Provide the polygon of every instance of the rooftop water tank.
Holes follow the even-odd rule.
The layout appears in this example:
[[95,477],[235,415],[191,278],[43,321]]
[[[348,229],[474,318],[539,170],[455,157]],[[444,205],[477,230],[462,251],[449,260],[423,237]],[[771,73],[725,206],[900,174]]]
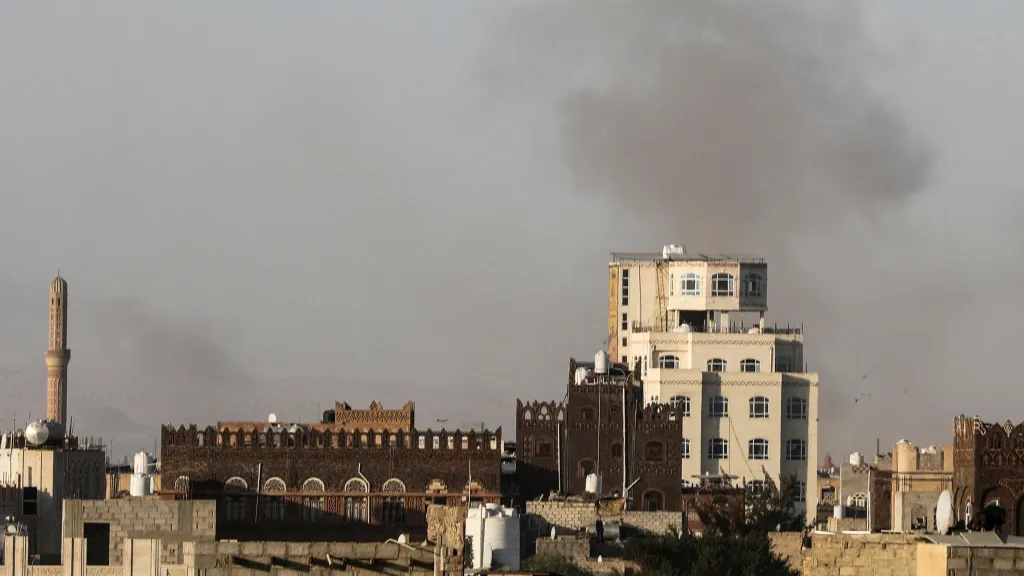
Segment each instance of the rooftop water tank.
[[588,374],[588,369],[584,367],[580,367],[575,370],[574,378],[576,385],[581,385],[586,381]]
[[855,452],[850,455],[849,460],[850,464],[854,466],[861,466],[864,462],[864,458],[862,453]]
[[609,358],[607,352],[602,350],[595,353],[594,368],[595,373],[601,375],[608,374],[609,370]]
[[692,332],[692,327],[687,323],[683,323],[676,327],[671,330],[675,333],[688,333]]
[[133,474],[130,479],[129,494],[134,497],[144,496],[148,496],[152,494],[152,479],[150,475],[137,474]]
[[155,470],[155,457],[143,451],[136,454],[133,459],[133,474],[152,474]]
[[64,435],[64,428],[60,423],[48,420],[41,420],[30,423],[26,428],[25,435],[28,444],[34,446],[41,446],[47,443],[62,440]]
[[592,494],[600,494],[602,486],[602,479],[600,475],[596,473],[591,473],[586,476],[585,481],[585,492]]
[[466,553],[473,569],[501,569],[515,571],[520,570],[520,529],[518,512],[514,509],[502,507],[496,504],[473,507],[467,511],[465,531],[468,542]]

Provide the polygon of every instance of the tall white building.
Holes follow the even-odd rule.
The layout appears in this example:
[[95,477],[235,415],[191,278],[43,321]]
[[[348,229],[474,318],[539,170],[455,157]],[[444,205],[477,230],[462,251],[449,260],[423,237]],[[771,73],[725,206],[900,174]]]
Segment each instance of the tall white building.
[[818,374],[804,371],[802,328],[766,325],[768,267],[763,258],[740,256],[689,255],[683,247],[666,246],[662,253],[613,253],[609,269],[609,355],[619,361],[640,367],[646,402],[672,402],[683,408],[683,482],[693,482],[697,475],[731,475],[741,482],[764,482],[766,474],[778,484],[782,477],[796,476],[810,521],[815,518],[817,502],[816,477],[818,416]]

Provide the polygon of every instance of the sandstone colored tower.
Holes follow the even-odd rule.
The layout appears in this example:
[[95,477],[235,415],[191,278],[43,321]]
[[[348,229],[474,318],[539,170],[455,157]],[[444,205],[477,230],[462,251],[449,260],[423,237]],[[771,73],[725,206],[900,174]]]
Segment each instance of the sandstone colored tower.
[[71,355],[70,351],[67,347],[67,322],[68,284],[59,274],[50,284],[50,297],[49,346],[45,356],[47,367],[47,419],[65,424],[67,415],[67,369]]

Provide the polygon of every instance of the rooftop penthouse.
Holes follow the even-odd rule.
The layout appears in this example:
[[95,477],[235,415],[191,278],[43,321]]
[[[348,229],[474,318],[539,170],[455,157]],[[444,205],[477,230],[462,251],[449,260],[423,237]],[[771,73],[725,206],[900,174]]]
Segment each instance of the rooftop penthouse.
[[176,447],[285,450],[304,449],[363,450],[390,450],[395,449],[493,452],[500,455],[503,445],[501,439],[501,427],[494,431],[486,430],[425,431],[381,430],[356,431],[307,429],[301,425],[271,425],[264,429],[255,431],[245,426],[234,428],[225,426],[220,429],[211,426],[201,429],[195,425],[175,427],[170,424],[162,426],[161,439],[163,447]]

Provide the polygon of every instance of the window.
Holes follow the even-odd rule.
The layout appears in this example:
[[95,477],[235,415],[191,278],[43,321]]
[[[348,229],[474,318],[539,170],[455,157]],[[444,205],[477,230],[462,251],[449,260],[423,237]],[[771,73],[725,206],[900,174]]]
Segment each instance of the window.
[[226,519],[230,522],[236,522],[241,521],[247,518],[246,511],[246,504],[243,498],[236,496],[232,496],[227,498],[226,499]]
[[[344,506],[343,515],[346,522],[364,522],[368,520],[367,507],[367,497],[352,494],[344,498]],[[367,482],[361,478],[350,478],[344,486],[343,492],[350,493],[365,493],[369,492],[369,486]]]
[[764,419],[769,417],[769,399],[762,396],[756,396],[749,399],[749,417],[752,418]]
[[997,436],[993,436],[990,441],[989,448],[995,450],[1001,450],[1003,447],[1002,439]]
[[690,459],[690,443],[689,439],[683,438],[681,445],[681,459]]
[[663,504],[664,496],[659,490],[650,490],[645,492],[642,498],[643,506],[643,510],[649,512],[663,511]]
[[765,493],[767,488],[767,482],[762,480],[753,480],[755,481],[748,482],[746,486],[747,493],[753,496],[757,496],[761,495]]
[[406,492],[406,488],[403,481],[394,478],[386,481],[381,488],[383,492],[396,495],[389,495],[384,497],[382,501],[382,519],[385,524],[400,524],[404,522],[405,502],[404,497],[398,495]]
[[730,297],[734,296],[734,278],[731,274],[725,273],[717,273],[712,276],[712,292],[711,296],[716,297]]
[[621,316],[621,330],[626,331],[628,331],[628,316],[625,312]]
[[791,439],[786,442],[786,460],[793,460],[802,461],[807,459],[807,451],[806,442],[800,439]]
[[687,417],[691,416],[690,409],[690,398],[687,396],[677,395],[670,398],[670,403],[678,409],[680,416]]
[[233,477],[225,482],[225,491],[235,492],[239,492],[246,491],[248,487],[247,482],[243,479],[239,477]]
[[744,291],[746,296],[753,297],[759,297],[763,296],[763,278],[760,274],[752,273],[745,276]]
[[853,496],[853,506],[859,508],[867,508],[867,498],[866,494],[862,493],[858,493]]
[[681,290],[680,294],[683,296],[699,296],[701,293],[701,276],[694,273],[688,273],[682,276]]
[[624,269],[621,273],[621,305],[625,306],[628,305],[629,291],[629,269]]
[[826,486],[821,488],[820,496],[819,499],[822,504],[830,504],[834,505],[836,501],[836,488],[833,486]]
[[776,359],[776,372],[791,372],[791,366],[789,358],[784,357],[780,357]]
[[579,476],[584,478],[590,474],[595,472],[596,468],[595,461],[588,459],[584,459],[579,461],[578,469],[579,473]]
[[267,480],[264,484],[263,490],[265,493],[278,492],[286,492],[286,485],[282,479],[277,477],[274,477]]
[[714,358],[707,361],[707,372],[723,372],[727,369],[727,364],[726,360],[718,358]]
[[741,361],[740,366],[741,372],[760,372],[760,362],[755,359],[745,359]]
[[710,398],[709,411],[709,417],[716,418],[723,418],[728,417],[728,399],[720,396],[715,396]]
[[801,481],[797,481],[796,484],[797,491],[796,500],[798,502],[806,502],[806,496],[807,486],[805,482]]
[[651,441],[646,443],[644,453],[644,458],[646,462],[663,462],[665,459],[665,446],[662,442],[656,441]]
[[553,447],[551,442],[547,441],[538,441],[536,444],[536,457],[553,457]]
[[808,418],[808,404],[806,399],[798,397],[792,397],[787,402],[787,419],[795,419],[799,420]]
[[621,356],[621,363],[626,364],[628,364],[628,357],[626,356]]
[[678,356],[672,355],[659,355],[658,362],[659,368],[664,369],[678,369],[680,364]]
[[728,440],[720,438],[713,438],[708,441],[708,454],[709,459],[728,459]]
[[589,407],[584,407],[580,409],[580,419],[584,421],[591,421],[595,419],[595,414],[593,408]]
[[[302,499],[303,513],[303,522],[316,522],[322,519],[325,500],[323,496],[304,496]],[[316,478],[310,478],[303,482],[301,489],[302,493],[320,493],[324,492],[325,487],[323,482]]]
[[769,444],[768,440],[761,438],[750,439],[748,443],[748,458],[751,460],[767,460],[769,457]]
[[621,459],[623,454],[622,444],[618,443],[614,443],[611,447],[611,457],[615,459]]
[[627,337],[623,337],[621,340],[621,345],[624,347],[628,346],[628,339]]

